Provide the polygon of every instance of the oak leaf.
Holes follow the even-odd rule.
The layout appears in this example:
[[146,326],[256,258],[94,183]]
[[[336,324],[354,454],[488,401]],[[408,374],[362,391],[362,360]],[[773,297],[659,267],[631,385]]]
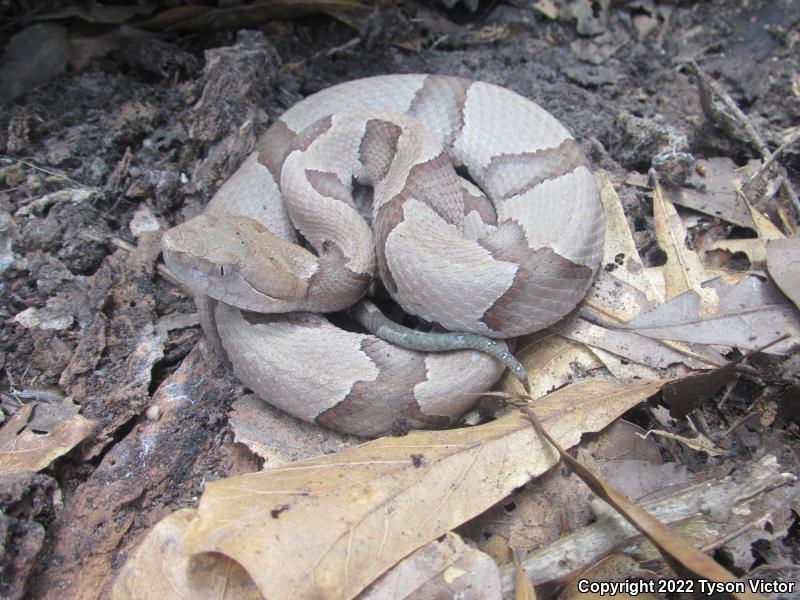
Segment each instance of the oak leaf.
[[768,270],[774,281],[799,309],[800,307],[800,238],[793,237],[780,240],[770,240],[766,246],[766,260]]
[[673,204],[665,198],[660,184],[656,181],[654,187],[653,209],[656,236],[659,246],[668,255],[664,271],[667,301],[689,291],[694,291],[701,299],[700,310],[703,315],[713,313],[718,307],[719,300],[712,288],[702,287],[702,283],[712,278],[703,265],[698,254],[686,247],[687,231]]
[[[528,419],[516,411],[499,420],[476,427],[444,431],[414,432],[404,437],[383,438],[334,454],[306,460],[269,470],[209,483],[181,544],[184,554],[222,554],[242,566],[265,597],[286,598],[352,598],[404,557],[495,504],[519,486],[556,464],[557,454],[535,433]],[[663,381],[589,381],[567,387],[536,401],[535,408],[546,428],[567,448],[577,443],[583,432],[602,429],[625,411],[658,391]],[[133,560],[121,573],[136,567]]]
[[691,290],[651,310],[640,315],[623,325],[615,325],[614,328],[636,331],[641,335],[655,338],[702,344],[713,344],[738,347],[743,350],[753,350],[769,343],[786,334],[787,338],[763,351],[772,354],[786,354],[800,341],[800,319],[795,308],[773,284],[750,275],[734,285],[726,285],[721,279],[714,279],[704,284],[704,289],[712,289],[719,301],[717,309],[709,314],[703,312],[702,301],[695,290]]

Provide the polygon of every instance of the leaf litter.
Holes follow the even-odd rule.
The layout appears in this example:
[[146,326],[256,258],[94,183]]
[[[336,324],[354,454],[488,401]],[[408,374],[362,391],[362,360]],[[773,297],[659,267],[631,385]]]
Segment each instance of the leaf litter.
[[[671,530],[651,514],[627,498],[615,488],[602,480],[567,453],[540,424],[538,418],[531,409],[522,409],[530,418],[537,431],[555,447],[561,457],[596,495],[610,505],[654,545],[665,559],[679,575],[694,577],[716,582],[735,582],[736,578],[721,565]],[[760,594],[746,591],[742,593],[734,592],[730,594],[737,600],[756,600],[766,598]]]
[[[608,221],[608,235],[603,267],[588,297],[572,320],[557,324],[548,334],[522,341],[520,355],[535,383],[533,397],[540,399],[533,405],[539,415],[539,400],[546,405],[552,392],[565,394],[580,386],[623,384],[623,378],[637,377],[656,381],[676,421],[670,421],[657,396],[631,413],[641,419],[662,420],[668,428],[688,425],[696,434],[686,434],[686,426],[664,433],[701,450],[688,452],[705,456],[703,449],[715,450],[713,442],[699,444],[698,440],[721,440],[712,434],[718,424],[704,419],[714,411],[697,411],[712,404],[708,401],[725,388],[724,402],[733,389],[734,401],[737,394],[737,377],[749,384],[763,385],[763,393],[748,409],[749,413],[731,425],[726,435],[745,435],[753,420],[763,423],[796,421],[796,410],[792,411],[791,363],[797,340],[797,274],[793,216],[786,195],[777,193],[791,187],[780,163],[797,139],[796,130],[785,138],[778,149],[772,153],[766,140],[775,147],[778,137],[766,137],[758,130],[762,123],[749,120],[722,88],[698,70],[706,113],[736,139],[754,148],[762,157],[742,169],[727,159],[698,160],[686,184],[677,188],[672,180],[652,189],[654,214],[645,223],[656,222],[657,242],[668,261],[661,267],[654,265],[650,232],[643,231],[638,221],[642,216],[627,195],[624,208],[610,180],[628,180],[618,173],[601,175],[599,179]],[[64,586],[52,585],[58,578],[49,569],[44,580],[51,582],[51,589],[73,588],[87,593],[114,570],[109,565],[120,562],[114,550],[139,539],[152,520],[142,519],[138,531],[133,524],[136,504],[165,507],[152,498],[169,497],[162,483],[148,484],[148,478],[161,483],[163,474],[154,464],[134,471],[141,488],[122,489],[124,481],[115,479],[114,460],[133,469],[136,444],[165,443],[172,425],[186,431],[187,435],[200,439],[202,427],[190,416],[190,408],[181,404],[195,392],[201,395],[200,409],[221,423],[206,401],[214,386],[192,390],[184,382],[172,382],[155,393],[159,400],[147,408],[146,428],[135,426],[129,435],[123,425],[132,422],[146,405],[152,368],[163,360],[165,340],[172,328],[160,320],[154,326],[146,279],[122,272],[122,293],[109,292],[109,277],[100,270],[92,283],[94,297],[108,298],[102,312],[94,305],[97,317],[88,321],[76,310],[75,318],[82,332],[88,334],[66,365],[62,385],[83,402],[92,415],[101,419],[102,433],[95,444],[98,452],[108,445],[112,434],[121,431],[126,438],[107,453],[96,473],[70,502],[53,529],[55,539],[63,536],[62,532],[70,526],[70,518],[83,514],[98,532],[93,543],[83,546],[97,548],[83,557],[70,551],[64,539],[55,549],[66,558]],[[560,541],[587,533],[593,526],[578,518],[589,514],[592,493],[585,490],[569,497],[564,490],[575,491],[570,479],[561,475],[570,470],[563,463],[521,489],[506,489],[505,496],[492,498],[476,492],[485,482],[463,484],[461,504],[453,504],[452,492],[442,507],[453,513],[450,522],[441,523],[439,536],[417,547],[404,560],[387,559],[382,578],[372,583],[371,592],[380,594],[380,584],[397,591],[401,586],[423,594],[428,587],[415,585],[415,578],[426,578],[438,591],[477,590],[463,574],[473,568],[485,574],[484,580],[490,584],[481,592],[490,597],[498,594],[489,556],[471,548],[455,534],[446,532],[472,512],[489,509],[505,512],[518,520],[498,526],[514,546],[532,554],[520,563],[544,597],[554,596],[575,574],[594,577],[637,577],[642,560],[657,561],[659,556],[646,548],[646,542],[634,542],[641,553],[621,553],[623,546],[612,548],[610,558],[602,562],[600,554],[590,554],[586,565],[547,579],[541,576],[544,570],[531,570],[527,559],[547,551],[556,562],[577,549],[559,545]],[[209,525],[209,506],[216,507],[226,481],[240,481],[236,478],[210,484],[198,510],[178,511],[165,520],[166,526],[156,525],[135,554],[130,554],[130,565],[143,560],[141,569],[125,568],[114,592],[137,597],[165,597],[184,590],[189,597],[260,597],[257,585],[240,563],[221,554],[203,551],[193,554],[186,541],[201,545],[196,532],[199,528],[208,539],[213,533],[200,525]],[[354,442],[312,433],[305,444],[302,439],[310,430],[259,410],[255,402],[243,401],[234,404],[230,426],[236,441],[232,448],[241,452],[244,470],[254,469],[263,462],[274,478],[282,466],[291,472],[303,463],[292,462],[318,453],[339,450]],[[774,478],[771,491],[761,488],[729,505],[729,509],[738,515],[751,511],[749,521],[730,519],[733,529],[714,529],[714,518],[698,525],[692,516],[679,524],[654,508],[654,512],[706,552],[725,546],[725,550],[736,548],[738,555],[734,563],[746,573],[752,541],[774,539],[785,531],[786,512],[769,505],[768,500],[785,489],[785,479]],[[575,22],[580,39],[572,45],[575,55],[592,64],[593,75],[587,76],[571,66],[566,72],[577,81],[603,82],[605,64],[627,43],[619,31],[611,32],[615,10],[607,3],[578,2],[538,2],[533,9],[554,22]],[[256,19],[289,18],[295,10],[328,12],[354,28],[370,43],[368,15],[371,20],[378,3],[341,2],[325,3],[303,1],[278,3],[271,7],[245,6],[230,9],[182,8],[171,14],[179,20],[160,24],[198,30],[224,25],[226,20],[245,25]],[[654,506],[649,498],[687,484],[679,465],[673,462],[660,463],[630,450],[620,454],[612,450],[613,460],[598,457],[582,445],[576,452],[579,459],[631,497]],[[40,345],[48,343],[59,349],[59,335],[69,335],[75,324],[63,318],[57,295],[35,304],[24,304],[5,316],[22,315],[17,323],[27,327]],[[658,7],[650,2],[639,2],[632,20],[640,39],[660,44],[676,23],[670,21],[671,7]],[[113,48],[119,49],[122,33],[113,29],[105,39],[84,40],[70,35],[72,67],[82,68],[73,53],[82,43],[85,63],[93,56],[105,56]],[[103,353],[131,358],[111,381],[111,389],[125,378],[136,382],[135,387],[116,391],[100,385],[93,373],[109,369]],[[153,6],[142,6],[141,10],[119,13],[109,20],[99,7],[78,18],[117,25],[136,20],[137,15],[153,15]],[[314,63],[301,57],[288,64],[281,76],[281,93],[288,97],[297,93],[292,77]],[[789,357],[780,370],[772,369],[774,358],[761,356],[741,356],[742,351],[755,353],[760,347],[788,333],[771,351]],[[299,504],[283,503],[270,508],[268,519],[286,519],[309,498],[302,494],[291,497]],[[493,25],[473,34],[498,45],[507,41],[510,27]],[[152,275],[153,245],[143,240],[133,270],[143,266],[147,276]],[[424,512],[438,493],[441,497],[440,482],[428,482],[413,489],[429,503],[420,503],[418,510]],[[431,32],[442,37],[434,43],[457,46],[462,27],[451,24],[451,29],[431,27]],[[26,251],[11,246],[11,237],[5,236],[1,261],[5,270]],[[97,518],[91,517],[92,500],[110,484],[115,493],[112,505],[100,505]],[[395,45],[421,52],[427,41],[415,31],[407,39],[395,36]],[[130,156],[127,150],[128,162],[120,160],[113,176],[115,192],[126,188],[119,185],[130,175]],[[143,334],[136,344],[123,344],[113,335],[131,326]],[[41,438],[53,435],[59,419],[45,418],[41,421],[28,420],[29,430],[47,426],[48,435],[32,434]],[[485,402],[476,418],[497,416],[515,409]],[[702,494],[700,489],[670,495],[673,503],[690,505]],[[30,417],[22,409],[19,420],[10,422],[4,430],[8,439],[21,438],[19,422]],[[357,36],[334,49],[337,55],[348,56],[363,41]],[[142,310],[125,310],[125,302],[137,296],[137,290],[146,290]],[[217,147],[209,155],[234,162],[235,152]],[[14,216],[35,219],[42,211],[38,205],[26,216],[24,203]],[[330,519],[341,518],[347,505],[334,505],[326,513]],[[530,597],[534,591],[522,585],[530,580],[522,576],[518,586],[518,597]],[[571,444],[576,442],[582,432],[592,428],[580,423],[573,425]],[[510,555],[501,551],[491,554],[505,568],[511,565]],[[425,451],[407,458],[413,469],[431,453]],[[514,451],[507,461],[518,465],[529,448]],[[520,391],[511,381],[504,381],[500,389],[513,396]],[[279,34],[290,27],[280,21],[264,26]],[[18,132],[9,126],[9,147],[25,148],[14,137]],[[731,489],[734,484],[720,476],[714,484],[720,490]],[[339,467],[324,462],[326,477],[336,478]],[[71,418],[74,404],[64,401],[62,421]],[[710,248],[728,249],[715,255],[715,264],[705,263]],[[536,506],[537,493],[543,496],[551,495],[549,507]],[[140,179],[126,189],[147,195]],[[605,523],[598,521],[606,540],[616,539]],[[534,539],[533,531],[551,528],[548,538]],[[317,533],[298,527],[297,534],[311,540]],[[505,595],[512,590],[504,571],[501,583]],[[68,573],[81,573],[78,586],[71,585]],[[39,462],[44,470],[53,468],[48,454]],[[202,362],[203,349],[193,354],[190,363]],[[663,433],[655,429],[648,441],[652,452],[655,437]],[[658,444],[667,455],[678,445]],[[169,470],[175,462],[161,456],[161,463]],[[112,398],[112,412],[104,412],[106,398]],[[190,325],[195,318],[188,314],[179,327]],[[751,268],[742,267],[741,254],[747,255]],[[741,237],[743,229],[751,229],[756,237]],[[482,437],[480,426],[465,435]],[[784,507],[798,500],[784,494]],[[527,477],[545,467],[531,465]],[[347,482],[353,467],[346,466],[343,478]],[[762,462],[763,470],[773,473],[773,465]],[[223,521],[222,530],[231,531],[232,523]],[[658,575],[669,576],[666,562]],[[694,472],[703,469],[702,462],[692,464]],[[60,60],[52,61],[57,71],[63,70]],[[474,467],[488,478],[490,469]],[[177,55],[194,57],[174,46]],[[263,540],[255,539],[252,544],[264,549]],[[317,528],[320,532],[331,526],[326,521]],[[129,526],[133,534],[121,543]],[[779,407],[769,397],[779,394]],[[27,312],[22,310],[30,306],[45,307]],[[767,535],[763,522],[775,529]],[[779,417],[767,414],[773,405]],[[152,438],[150,427],[161,427]],[[419,18],[423,26],[434,18]],[[200,464],[198,472],[206,479],[206,472]],[[578,547],[588,550],[593,545],[584,543]],[[324,58],[325,48],[313,56]],[[314,89],[318,82],[302,82]],[[570,597],[566,587],[560,597]],[[58,14],[50,14],[49,19],[59,20]],[[10,405],[4,394],[4,410]],[[667,487],[660,490],[657,479]],[[351,556],[352,544],[344,554]],[[30,197],[47,197],[35,192]],[[708,464],[725,464],[721,459]],[[534,43],[528,51],[539,50]],[[626,440],[635,434],[629,429]],[[742,364],[747,357],[752,366]],[[692,212],[700,211],[712,219]],[[646,198],[637,200],[646,206]],[[438,457],[440,461],[457,459]],[[6,356],[0,353],[0,364]],[[631,555],[639,560],[631,563]],[[93,571],[100,562],[103,567]]]
[[[521,444],[529,451],[540,443],[536,437],[519,444],[519,413],[514,412],[493,423],[463,430],[412,433],[398,441],[379,440],[325,457],[292,463],[263,472],[210,484],[196,513],[187,517],[179,535],[183,555],[223,557],[214,569],[230,570],[230,560],[251,575],[235,585],[255,586],[265,595],[352,597],[373,585],[373,597],[394,576],[408,585],[420,571],[442,577],[447,568],[420,558],[437,552],[435,539],[489,508],[547,466],[535,470],[518,463]],[[561,394],[574,395],[581,386],[613,386],[623,382],[601,374],[601,365],[622,370],[632,364],[659,378],[637,402],[653,394],[656,389],[704,373],[720,373],[717,380],[728,381],[739,361],[728,362],[714,349],[721,345],[754,350],[764,345],[766,335],[776,336],[775,324],[800,322],[762,278],[746,277],[732,286],[713,276],[686,244],[688,235],[677,212],[654,184],[657,236],[667,255],[663,293],[639,258],[610,184],[601,179],[606,210],[617,215],[606,249],[620,273],[604,271],[583,306],[588,317],[611,317],[615,323],[591,322],[580,318],[553,327],[553,334],[533,342],[518,354],[537,385],[533,390],[538,415]],[[652,540],[674,568],[720,581],[732,581],[732,576],[628,501],[591,472],[565,459],[588,482],[592,492],[609,501]],[[661,473],[650,463],[625,459],[607,474],[628,487],[629,496],[636,497],[682,481],[671,464]],[[528,508],[508,531],[510,546],[528,552],[563,535],[557,530],[533,543],[518,523],[553,523],[559,512]],[[653,430],[716,457],[724,453],[699,432],[693,439],[660,430]],[[772,351],[790,351],[800,328],[795,327]],[[119,581],[129,581],[142,566],[131,560]],[[507,420],[517,424],[497,439],[491,439]],[[500,388],[516,394],[516,383],[507,377]],[[115,598],[131,597],[119,582],[114,589]],[[603,427],[587,427],[585,414],[574,434]],[[478,564],[494,564],[485,554],[474,551]],[[502,441],[501,470],[496,472],[498,439]],[[645,471],[654,477],[650,484],[636,476]],[[586,496],[563,505],[583,505],[590,499]],[[706,397],[721,385],[715,380],[712,389],[694,396]],[[415,529],[413,514],[426,515]],[[748,329],[758,322],[761,337]],[[486,477],[495,478],[487,494]],[[594,471],[603,472],[603,466],[593,461]],[[645,485],[636,494],[629,485]],[[491,588],[493,575],[482,579]],[[292,549],[303,538],[302,551]],[[461,585],[478,585],[462,578]],[[269,546],[268,556],[258,550]],[[753,321],[744,307],[757,316]]]
[[[353,597],[405,555],[490,507],[532,477],[549,469],[557,460],[518,411],[496,421],[472,428],[435,432],[413,432],[401,438],[384,438],[334,454],[248,475],[210,483],[182,542],[186,553],[221,553],[243,566],[266,597]],[[601,429],[632,406],[658,392],[662,382],[618,382],[590,381],[564,388],[537,401],[536,409],[546,426],[568,447],[578,442],[582,432]],[[133,561],[125,569],[138,569]]]
[[96,427],[97,423],[78,414],[52,424],[48,433],[41,434],[25,427],[35,408],[35,402],[22,406],[12,418],[0,428],[0,475],[30,471],[40,471],[48,467],[54,460],[67,453],[89,437]]
[[[199,556],[223,556],[244,567],[261,593],[353,597],[386,571],[383,579],[423,568],[402,555],[424,556],[436,538],[492,506],[539,471],[526,471],[514,458],[520,432],[502,434],[503,469],[495,474],[493,433],[508,420],[519,422],[520,413],[513,412],[493,423],[464,430],[411,433],[397,443],[382,439],[320,459],[312,459],[209,485],[196,514],[187,519],[181,540],[182,552]],[[580,319],[553,327],[554,333],[530,344],[519,355],[541,387],[533,389],[539,415],[547,402],[584,386],[616,385],[614,380],[595,379],[582,383],[568,383],[586,377],[597,378],[605,353],[626,359],[663,375],[657,388],[683,379],[665,377],[670,366],[681,363],[683,376],[719,372],[718,381],[728,381],[739,361],[727,362],[710,347],[719,345],[763,350],[765,335],[776,335],[775,324],[797,318],[761,280],[752,276],[730,286],[706,271],[698,255],[686,246],[688,234],[672,204],[663,198],[656,180],[654,205],[659,243],[667,254],[667,267],[663,273],[665,298],[643,265],[624,226],[614,225],[606,253],[612,252],[622,278],[612,273],[597,281],[611,281],[616,291],[630,287],[628,315],[617,311],[627,303],[609,303],[601,282],[583,304],[589,314],[615,317],[609,328]],[[730,582],[733,576],[677,537],[571,458],[566,460],[596,494],[610,502],[655,543],[670,565],[683,572]],[[618,481],[628,485],[638,480],[636,474],[647,470],[655,478],[630,497],[657,491],[674,477],[634,459],[616,462]],[[724,453],[700,433],[691,438],[660,430],[652,430],[717,457]],[[761,337],[740,331],[756,322],[746,321],[743,299],[748,299],[761,327],[768,327]],[[547,542],[547,537],[527,546],[518,524],[508,532],[510,545],[528,551]],[[485,481],[488,473],[497,477],[492,493],[463,494],[478,487],[475,472]],[[558,513],[527,510],[522,512],[530,523],[552,523]],[[292,534],[308,541],[302,530],[317,532],[313,546],[293,551]],[[612,210],[615,195],[606,180],[601,180],[606,206]],[[791,350],[792,331],[772,351]],[[412,511],[426,516],[416,529],[409,529]],[[120,581],[126,581],[138,567],[135,561],[128,564]],[[700,344],[699,348],[665,345],[667,340]],[[514,382],[508,378],[500,387],[516,393]],[[115,588],[116,598],[127,598],[120,582]],[[764,300],[780,305],[774,319],[763,318],[777,309]],[[703,396],[711,395],[720,385],[717,380]],[[346,514],[336,518],[337,507],[347,507]],[[258,550],[266,544],[271,550],[268,557]],[[675,305],[685,322],[674,320]],[[740,324],[738,336],[731,326],[731,319]],[[555,541],[563,532],[554,531],[548,541]],[[586,498],[562,504],[584,505]],[[444,464],[452,474],[448,478],[441,473]],[[423,450],[418,454],[407,452],[410,448]],[[565,385],[561,392],[546,393]],[[440,447],[457,448],[441,453]],[[604,470],[595,461],[593,470]],[[425,469],[422,479],[415,471]]]

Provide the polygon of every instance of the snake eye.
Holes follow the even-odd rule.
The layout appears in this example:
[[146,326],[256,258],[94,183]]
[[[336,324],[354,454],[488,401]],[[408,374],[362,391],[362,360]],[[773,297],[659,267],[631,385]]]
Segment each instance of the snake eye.
[[219,265],[217,269],[219,278],[224,278],[225,273],[225,269],[223,265]]

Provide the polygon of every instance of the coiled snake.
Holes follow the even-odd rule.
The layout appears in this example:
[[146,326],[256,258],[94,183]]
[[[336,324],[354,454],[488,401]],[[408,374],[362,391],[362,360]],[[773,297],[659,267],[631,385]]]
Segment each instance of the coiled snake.
[[[167,232],[162,240],[166,264],[197,300],[204,331],[226,355],[239,379],[266,401],[305,420],[361,436],[380,435],[398,426],[425,428],[445,426],[473,406],[479,393],[491,387],[505,366],[482,352],[465,350],[437,353],[408,350],[369,334],[341,329],[322,314],[343,310],[364,296],[377,273],[390,296],[407,312],[452,331],[469,332],[492,338],[510,338],[541,329],[564,317],[583,297],[600,262],[604,236],[603,213],[594,179],[579,146],[564,126],[538,105],[502,87],[453,77],[433,75],[390,75],[352,81],[323,90],[294,105],[275,122],[237,172],[223,185],[201,215]],[[354,198],[354,182],[372,188],[371,228]],[[454,165],[464,169],[474,184],[456,174]],[[314,253],[297,244],[297,230]]]

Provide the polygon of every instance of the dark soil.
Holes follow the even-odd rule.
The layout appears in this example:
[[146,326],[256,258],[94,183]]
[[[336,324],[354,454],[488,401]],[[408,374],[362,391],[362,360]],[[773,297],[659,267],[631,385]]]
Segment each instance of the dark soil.
[[[256,468],[258,462],[234,441],[225,413],[243,390],[212,357],[195,371],[192,360],[183,363],[184,382],[217,380],[197,404],[179,405],[157,438],[156,459],[146,458],[138,431],[155,390],[184,360],[202,334],[197,325],[156,328],[166,315],[195,312],[190,300],[157,274],[158,235],[130,228],[149,215],[168,227],[198,213],[275,117],[305,95],[343,81],[385,73],[434,73],[455,75],[500,84],[538,102],[568,126],[583,144],[594,166],[611,172],[645,263],[662,264],[663,256],[654,241],[650,190],[622,183],[632,171],[646,173],[656,155],[676,148],[700,158],[726,156],[742,164],[758,153],[707,121],[687,61],[693,59],[727,89],[775,149],[787,129],[800,123],[799,2],[787,1],[636,2],[561,2],[576,9],[552,21],[529,3],[482,2],[474,14],[460,4],[449,11],[404,2],[360,21],[358,31],[325,14],[273,21],[253,28],[121,37],[118,27],[66,16],[44,21],[73,43],[103,34],[115,39],[108,52],[86,47],[82,65],[58,69],[45,81],[12,94],[7,70],[3,73],[5,105],[0,113],[0,209],[12,218],[0,223],[0,237],[12,239],[13,258],[0,277],[0,390],[6,419],[18,409],[13,390],[34,394],[56,388],[80,405],[82,415],[98,421],[97,435],[41,473],[4,484],[0,596],[42,598],[102,598],[124,560],[149,527],[173,509],[196,504],[205,481]],[[766,430],[753,425],[739,426],[729,438],[731,455],[712,462],[735,464],[767,452],[777,454],[785,470],[800,473],[795,412]],[[703,406],[709,435],[723,431],[745,414],[771,381],[796,382],[796,358],[752,364],[767,376],[740,379],[717,412],[718,397]],[[58,5],[33,10],[24,3],[1,4],[0,45]],[[32,306],[63,322],[55,326],[24,327],[14,317]],[[800,149],[795,145],[781,159],[796,187],[800,182]],[[791,563],[800,553],[796,528],[778,549]],[[696,471],[708,466],[695,452],[681,451],[680,460]],[[137,246],[133,253],[120,249],[114,238]],[[630,417],[647,422],[648,415],[640,411]],[[772,385],[770,395],[786,388]]]

